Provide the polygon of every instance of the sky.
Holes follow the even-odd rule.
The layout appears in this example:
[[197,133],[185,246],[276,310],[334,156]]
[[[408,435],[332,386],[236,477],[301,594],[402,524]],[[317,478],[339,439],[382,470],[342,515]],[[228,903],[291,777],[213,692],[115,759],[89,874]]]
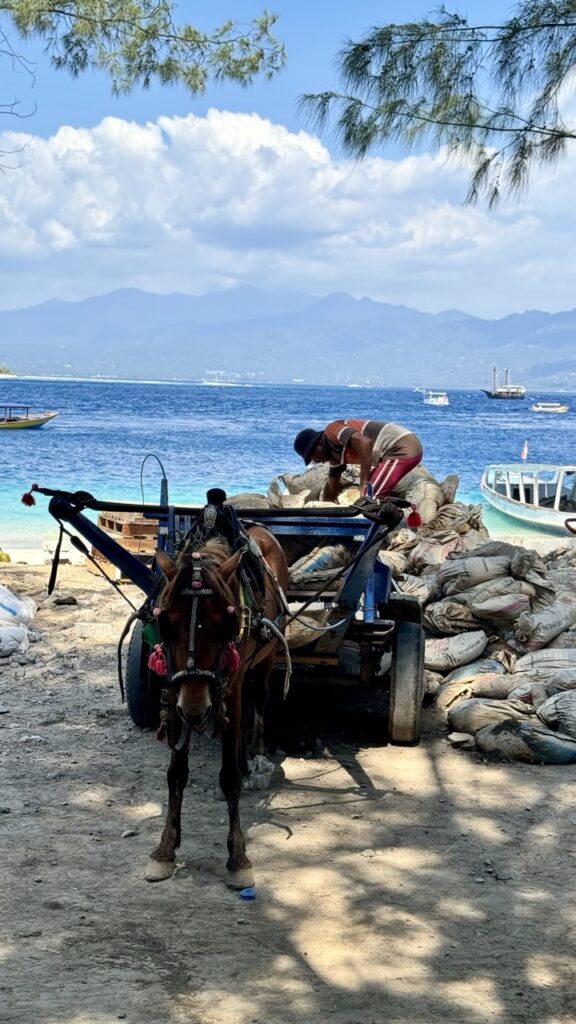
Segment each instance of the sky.
[[[292,288],[319,295],[340,291],[432,312],[454,308],[488,318],[532,308],[554,311],[573,308],[576,255],[576,210],[572,199],[576,150],[554,168],[539,169],[523,202],[505,201],[496,212],[463,205],[467,187],[467,172],[442,153],[386,150],[359,162],[342,155],[333,137],[316,135],[297,108],[300,94],[335,87],[334,57],[347,38],[359,39],[373,24],[422,18],[435,4],[395,0],[335,0],[282,0],[265,4],[280,16],[275,33],[287,43],[287,66],[271,81],[260,81],[245,89],[235,85],[210,85],[204,96],[193,98],[181,88],[136,90],[129,96],[113,97],[107,77],[91,73],[76,79],[52,68],[39,43],[10,37],[15,48],[35,63],[34,79],[3,66],[2,102],[18,101],[19,119],[3,116],[0,143],[5,170],[0,179],[0,308],[20,308],[55,298],[75,301],[122,287],[197,294],[249,284],[265,289]],[[255,0],[185,2],[176,5],[182,16],[207,29],[230,17],[246,22],[264,8]],[[500,21],[512,11],[508,2],[461,0],[457,8],[474,22]]]

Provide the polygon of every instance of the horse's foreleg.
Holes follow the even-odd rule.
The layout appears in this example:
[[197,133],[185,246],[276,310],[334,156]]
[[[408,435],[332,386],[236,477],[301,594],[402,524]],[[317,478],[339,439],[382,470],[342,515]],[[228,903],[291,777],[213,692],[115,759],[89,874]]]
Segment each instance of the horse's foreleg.
[[229,821],[227,873],[227,883],[231,888],[240,889],[254,885],[254,879],[251,862],[246,855],[245,841],[240,822],[239,806],[242,784],[242,777],[239,764],[240,732],[242,725],[242,718],[240,702],[240,681],[227,698],[227,713],[229,721],[222,737],[222,764],[220,774],[220,786],[228,804]]
[[275,650],[265,660],[255,667],[252,692],[253,696],[253,729],[249,752],[250,756],[264,755],[264,710],[268,695],[268,678],[274,666],[275,658]]
[[151,854],[145,874],[145,878],[150,881],[160,881],[171,877],[175,867],[175,852],[181,841],[181,812],[184,789],[186,785],[189,773],[188,762],[188,743],[180,750],[173,750],[167,775],[169,794],[168,808],[165,826],[159,844]]

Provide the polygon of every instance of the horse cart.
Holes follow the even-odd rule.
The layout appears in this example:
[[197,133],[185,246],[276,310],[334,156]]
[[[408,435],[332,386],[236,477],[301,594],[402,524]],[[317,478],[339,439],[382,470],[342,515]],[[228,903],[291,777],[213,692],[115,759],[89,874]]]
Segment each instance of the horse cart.
[[[389,530],[403,518],[397,504],[360,503],[346,508],[236,509],[240,522],[256,522],[272,533],[283,547],[289,566],[305,561],[310,552],[338,547],[341,565],[324,574],[320,586],[314,574],[290,573],[286,613],[288,641],[293,627],[299,634],[297,646],[279,645],[276,669],[285,670],[289,661],[296,681],[361,684],[389,692],[387,739],[396,744],[418,744],[420,737],[424,666],[424,642],[419,601],[396,590],[388,568],[378,557]],[[78,535],[146,595],[146,602],[133,618],[125,662],[119,649],[119,667],[123,664],[127,703],[132,720],[140,727],[156,727],[160,716],[161,680],[149,663],[155,641],[154,624],[149,610],[159,586],[157,559],[151,557],[148,565],[102,529],[85,512],[140,514],[157,524],[157,548],[169,554],[177,553],[197,520],[225,500],[224,491],[209,491],[206,507],[169,505],[165,480],[158,505],[100,501],[85,492],[54,491],[34,485],[33,490],[50,497],[49,510],[76,548],[93,557]],[[57,546],[50,584],[54,587],[59,551]]]

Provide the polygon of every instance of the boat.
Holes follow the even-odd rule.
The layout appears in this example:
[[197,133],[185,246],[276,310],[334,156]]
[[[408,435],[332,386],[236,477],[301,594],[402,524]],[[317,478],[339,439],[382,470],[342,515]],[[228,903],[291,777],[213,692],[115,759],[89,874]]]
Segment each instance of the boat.
[[542,413],[564,413],[568,412],[569,406],[560,402],[536,402],[531,407],[531,411]]
[[438,391],[426,390],[424,393],[423,402],[424,404],[438,406],[449,406],[449,399],[447,393],[442,391]]
[[485,501],[498,511],[528,525],[566,534],[565,521],[568,514],[576,515],[576,465],[542,464],[515,464],[491,464],[484,469],[480,485],[480,489]]
[[524,399],[526,390],[524,386],[520,385],[513,385],[509,383],[509,371],[506,367],[505,372],[504,384],[501,386],[497,386],[497,371],[495,366],[493,369],[493,381],[492,390],[482,389],[483,393],[492,399]]
[[58,415],[58,411],[35,411],[31,406],[25,405],[7,404],[5,405],[0,405],[0,429],[13,429],[36,428],[40,427]]

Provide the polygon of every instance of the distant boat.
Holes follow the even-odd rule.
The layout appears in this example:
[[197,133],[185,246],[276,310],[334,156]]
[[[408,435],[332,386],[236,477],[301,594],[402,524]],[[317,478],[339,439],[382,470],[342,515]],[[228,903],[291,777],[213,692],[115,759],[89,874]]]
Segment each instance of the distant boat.
[[565,522],[568,514],[576,515],[576,465],[538,464],[499,464],[486,466],[479,486],[483,497],[492,507],[508,516],[534,526],[566,533]]
[[436,406],[443,406],[445,407],[449,405],[449,399],[447,393],[442,391],[438,391],[426,390],[424,393],[423,402],[424,404]]
[[542,413],[567,413],[569,408],[568,405],[558,402],[536,402],[531,407],[531,411]]
[[8,405],[0,405],[0,429],[10,430],[40,427],[59,414],[55,411],[34,411],[31,406],[7,404]]
[[503,386],[497,386],[497,375],[496,366],[493,369],[493,383],[492,390],[482,389],[484,394],[493,399],[524,399],[526,390],[524,386],[518,385],[511,385],[509,382],[509,371],[507,367],[505,370],[505,377]]

